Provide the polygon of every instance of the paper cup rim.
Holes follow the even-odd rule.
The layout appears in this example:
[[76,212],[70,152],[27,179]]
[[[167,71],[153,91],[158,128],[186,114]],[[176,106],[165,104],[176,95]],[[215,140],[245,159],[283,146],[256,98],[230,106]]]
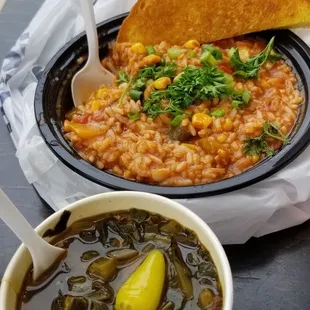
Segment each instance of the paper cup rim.
[[[223,299],[223,303],[224,305],[223,310],[232,310],[233,302],[233,285],[231,269],[225,252],[221,244],[216,236],[209,226],[197,215],[186,207],[179,203],[168,198],[150,193],[140,192],[121,191],[117,192],[113,192],[103,193],[87,197],[70,204],[64,208],[57,211],[51,215],[34,229],[40,234],[47,230],[55,220],[59,219],[64,210],[67,210],[72,212],[77,209],[92,202],[100,201],[102,199],[107,199],[117,197],[136,197],[156,200],[168,206],[175,211],[182,212],[185,216],[189,217],[191,221],[202,228],[210,242],[213,244],[216,250],[219,260],[216,264],[218,269],[219,264],[223,272],[223,281],[222,285],[225,285],[226,289]],[[5,271],[0,288],[0,310],[12,310],[10,309],[5,309],[6,302],[9,291],[11,289],[10,282],[11,276],[19,261],[22,257],[25,250],[25,246],[21,245],[14,254]],[[154,213],[162,214],[157,209]]]

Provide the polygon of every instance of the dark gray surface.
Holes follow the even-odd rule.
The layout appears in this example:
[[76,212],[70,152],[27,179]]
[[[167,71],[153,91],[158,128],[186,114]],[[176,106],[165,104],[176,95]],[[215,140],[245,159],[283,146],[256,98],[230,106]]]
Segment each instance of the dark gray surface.
[[21,33],[25,28],[44,1],[45,0],[7,0],[7,1],[3,9],[0,13],[0,36],[1,40],[0,49],[0,63],[2,63],[2,59],[3,57],[14,43]]
[[[231,264],[234,278],[235,304],[234,310],[285,310],[310,309],[310,222],[297,227],[258,239],[251,239],[246,245],[225,247]],[[0,115],[0,185],[34,227],[52,213],[51,209],[42,202],[31,185],[29,185],[25,179],[15,156],[15,150],[3,121]],[[0,64],[4,55],[14,43],[18,36],[26,26],[30,19],[44,0],[8,0],[8,4],[0,15]],[[0,220],[0,277],[2,276],[6,266],[20,242]]]
[[[23,213],[33,226],[37,225],[44,219],[52,213],[51,209],[43,203],[33,188],[26,180],[15,156],[15,149],[3,120],[0,112],[0,186],[4,191],[18,207],[21,212]],[[0,65],[5,55],[14,44],[16,40],[28,24],[35,13],[44,1],[42,0],[8,0],[0,15]],[[0,219],[0,279],[8,263],[20,242],[4,224]]]

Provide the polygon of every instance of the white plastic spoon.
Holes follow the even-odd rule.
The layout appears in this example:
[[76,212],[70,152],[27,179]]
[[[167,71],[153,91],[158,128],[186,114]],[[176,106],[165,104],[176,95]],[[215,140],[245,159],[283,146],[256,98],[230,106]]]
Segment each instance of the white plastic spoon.
[[91,93],[99,89],[102,84],[108,85],[112,84],[113,79],[114,75],[104,68],[101,63],[99,57],[99,51],[97,30],[95,20],[93,5],[93,0],[80,0],[80,5],[81,11],[84,21],[86,32],[88,44],[88,59],[86,64],[80,71],[76,73],[72,80],[71,87],[72,95],[74,103],[76,107],[89,99]]
[[4,193],[0,188],[0,217],[9,227],[15,234],[24,244],[28,249],[31,255],[33,263],[33,280],[36,282],[51,267],[66,254],[66,250],[53,246],[48,243],[37,234],[29,223],[18,210],[15,206],[10,200]]

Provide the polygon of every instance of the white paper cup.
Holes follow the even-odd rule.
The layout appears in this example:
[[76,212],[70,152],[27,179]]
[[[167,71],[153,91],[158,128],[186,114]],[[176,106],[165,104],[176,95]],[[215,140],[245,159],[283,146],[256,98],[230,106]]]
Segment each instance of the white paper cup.
[[[134,208],[141,209],[151,212],[157,213],[163,216],[177,221],[184,226],[196,232],[198,237],[201,242],[209,251],[217,269],[223,292],[223,310],[232,310],[233,300],[233,287],[231,269],[225,253],[218,239],[206,223],[190,210],[178,203],[166,198],[156,195],[146,193],[134,192],[112,192],[89,197],[69,205],[64,209],[72,212],[68,222],[69,227],[74,222],[81,219],[109,212]],[[0,310],[11,310],[16,309],[18,294],[20,292],[23,280],[31,265],[31,257],[27,249],[22,244],[17,251],[9,264],[3,277],[0,289]],[[63,210],[60,210],[49,217],[36,228],[37,233],[41,235],[47,230],[54,227],[59,220]]]

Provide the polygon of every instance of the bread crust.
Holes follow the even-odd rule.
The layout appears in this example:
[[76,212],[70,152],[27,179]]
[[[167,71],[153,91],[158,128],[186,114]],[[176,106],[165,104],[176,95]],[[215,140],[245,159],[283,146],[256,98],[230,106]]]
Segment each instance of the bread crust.
[[125,20],[122,25],[118,35],[117,42],[140,42],[144,44],[155,44],[165,41],[171,44],[182,44],[188,40],[194,39],[202,43],[216,41],[222,39],[259,31],[270,29],[292,27],[297,26],[310,25],[310,0],[216,0],[139,0],[132,9],[130,14]]

